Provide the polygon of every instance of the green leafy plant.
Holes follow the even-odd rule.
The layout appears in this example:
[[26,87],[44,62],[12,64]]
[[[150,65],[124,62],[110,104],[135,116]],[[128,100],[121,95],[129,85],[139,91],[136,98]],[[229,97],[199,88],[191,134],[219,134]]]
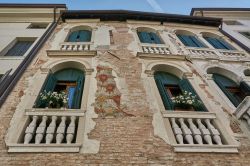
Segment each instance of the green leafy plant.
[[56,108],[67,107],[68,102],[68,98],[66,93],[62,91],[58,93],[59,92],[54,92],[48,91],[47,93],[46,89],[44,92],[40,93],[40,100],[44,103],[45,103],[46,106],[50,108]]
[[187,109],[192,107],[193,106],[199,106],[203,103],[197,98],[197,96],[192,94],[191,92],[186,91],[185,90],[182,94],[175,97],[173,97],[171,98],[173,103],[174,103],[175,107],[177,107]]

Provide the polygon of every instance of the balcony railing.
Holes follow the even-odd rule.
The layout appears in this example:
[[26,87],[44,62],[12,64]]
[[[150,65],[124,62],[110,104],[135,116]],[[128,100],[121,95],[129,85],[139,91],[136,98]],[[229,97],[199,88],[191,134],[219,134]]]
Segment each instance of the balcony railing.
[[187,48],[191,55],[195,55],[206,56],[217,56],[216,52],[213,50],[211,50],[207,48]]
[[60,49],[64,51],[89,51],[90,49],[90,47],[91,43],[83,42],[65,42],[60,44]]
[[217,49],[201,48],[190,47],[186,47],[186,48],[192,56],[193,55],[203,56],[212,57],[210,56],[219,57],[235,57],[239,58],[242,57],[246,57],[246,55],[243,51],[233,50],[227,50]]
[[172,143],[174,147],[176,152],[226,152],[233,153],[237,152],[237,145],[232,142],[234,141],[229,140],[227,135],[225,131],[221,125],[218,121],[215,114],[211,113],[203,112],[191,112],[175,111],[173,112],[164,113],[164,117],[168,120],[169,125],[174,137],[174,139]]
[[81,111],[69,110],[42,109],[36,110],[30,110],[26,112],[26,122],[20,135],[16,143],[9,145],[9,152],[79,152],[80,147],[82,142],[79,142],[79,138],[83,135],[79,135],[78,130],[79,124],[85,114]]
[[159,44],[141,44],[142,49],[143,53],[152,54],[170,54],[169,48],[165,45]]

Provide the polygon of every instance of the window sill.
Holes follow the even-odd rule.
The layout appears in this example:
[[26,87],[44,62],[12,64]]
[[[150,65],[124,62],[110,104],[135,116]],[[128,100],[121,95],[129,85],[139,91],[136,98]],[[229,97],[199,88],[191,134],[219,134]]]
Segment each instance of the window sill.
[[6,145],[9,147],[8,152],[42,152],[63,152],[76,153],[80,151],[81,144],[48,144],[50,145],[44,144],[26,144],[28,145],[20,144],[8,144],[10,145]]
[[194,153],[194,152],[198,153],[202,152],[206,152],[223,153],[238,153],[238,145],[186,145],[174,144],[174,151],[177,152],[189,152]]
[[83,50],[84,51],[74,50],[47,50],[47,56],[52,57],[56,57],[65,56],[69,57],[76,56],[93,57],[97,55],[97,51]]
[[25,59],[25,56],[0,56],[0,59],[3,60],[21,60]]
[[26,115],[48,115],[48,116],[57,115],[64,116],[62,115],[68,116],[66,115],[71,116],[84,116],[84,112],[86,111],[79,109],[54,109],[49,108],[47,109],[36,108],[32,109],[26,109]]

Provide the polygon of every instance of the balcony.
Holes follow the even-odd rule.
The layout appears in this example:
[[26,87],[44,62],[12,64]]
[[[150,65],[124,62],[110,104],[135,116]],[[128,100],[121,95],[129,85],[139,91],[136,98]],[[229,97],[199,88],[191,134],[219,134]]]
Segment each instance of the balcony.
[[247,56],[245,52],[236,50],[228,50],[218,49],[202,48],[190,47],[186,47],[186,48],[191,56],[191,57],[194,56],[209,58],[214,58],[218,59],[223,58],[245,58]]
[[90,51],[90,47],[91,43],[89,42],[65,42],[60,44],[60,49],[64,51]]
[[76,110],[46,109],[34,109],[32,110],[26,110],[25,119],[25,123],[24,123],[21,131],[18,131],[16,143],[12,143],[8,145],[9,149],[8,152],[79,152],[82,143],[81,138],[83,136],[82,131],[84,113],[80,110]]
[[236,153],[238,152],[237,148],[238,146],[232,138],[231,140],[226,131],[216,118],[216,114],[212,113],[204,112],[193,112],[174,111],[168,112],[163,114],[164,119],[166,120],[166,126],[168,127],[168,131],[172,133],[171,137],[171,143],[174,147],[175,152],[215,152],[232,153]]
[[170,53],[169,47],[164,44],[152,44],[140,43],[141,49],[141,51],[137,53],[137,56],[141,58],[167,58],[171,56],[171,51]]
[[96,55],[97,52],[92,48],[93,44],[90,42],[64,42],[59,44],[59,50],[58,48],[54,50],[47,50],[47,55],[51,57],[66,56],[84,56],[84,57],[88,56],[92,57]]

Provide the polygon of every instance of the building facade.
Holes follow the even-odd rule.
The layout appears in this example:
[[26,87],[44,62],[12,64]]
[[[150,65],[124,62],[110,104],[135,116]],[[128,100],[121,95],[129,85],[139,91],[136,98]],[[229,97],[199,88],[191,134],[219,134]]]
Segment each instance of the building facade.
[[222,32],[228,36],[237,43],[243,48],[249,52],[250,52],[250,9],[248,8],[243,8],[245,9],[239,8],[193,8],[190,15],[197,16],[212,17],[223,18],[223,22],[221,26]]
[[1,38],[0,45],[0,78],[1,76],[0,85],[0,106],[3,103],[9,93],[10,89],[15,86],[15,82],[17,82],[19,76],[27,65],[28,65],[30,60],[32,60],[35,55],[36,51],[46,38],[53,29],[60,15],[60,11],[65,10],[67,5],[61,4],[0,4],[0,34]]
[[218,30],[222,19],[128,11],[67,11],[62,13],[61,20],[45,44],[30,64],[0,110],[1,160],[3,165],[80,165],[84,164],[129,165],[223,165],[247,165],[250,159],[248,159],[250,142],[249,137],[249,87],[249,54]]

